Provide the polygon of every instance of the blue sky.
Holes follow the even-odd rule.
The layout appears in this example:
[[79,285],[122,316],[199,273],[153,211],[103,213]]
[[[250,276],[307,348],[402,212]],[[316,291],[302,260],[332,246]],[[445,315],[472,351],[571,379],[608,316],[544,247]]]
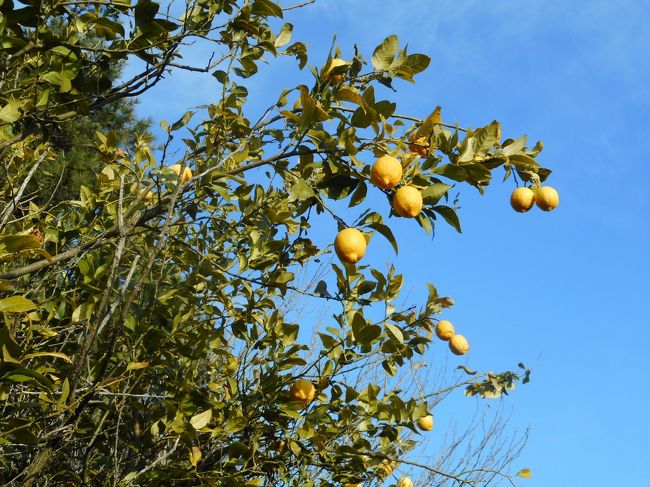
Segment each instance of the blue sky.
[[[642,384],[650,369],[645,347],[650,340],[648,250],[650,246],[650,200],[645,173],[650,152],[650,9],[641,1],[513,0],[319,0],[316,5],[293,12],[286,20],[295,24],[294,39],[308,44],[311,64],[322,65],[334,33],[345,56],[351,57],[355,42],[368,59],[374,47],[392,33],[413,52],[422,52],[433,58],[430,69],[418,77],[415,85],[397,82],[400,112],[426,116],[435,105],[443,105],[443,120],[476,127],[500,119],[506,136],[528,135],[531,141],[544,140],[541,162],[555,171],[548,182],[559,190],[562,202],[556,212],[516,214],[509,208],[508,197],[514,182],[493,182],[484,198],[469,190],[461,191],[463,236],[440,224],[433,242],[412,222],[394,222],[401,250],[397,258],[378,238],[374,251],[378,262],[391,260],[407,276],[406,287],[416,298],[422,295],[425,283],[432,280],[443,294],[453,296],[457,304],[446,316],[469,338],[473,350],[461,359],[436,352],[453,367],[462,362],[475,369],[501,371],[523,362],[534,369],[531,384],[519,387],[505,402],[512,429],[531,427],[530,441],[516,466],[532,468],[533,478],[520,484],[535,487],[641,485],[650,453],[650,422],[647,418],[648,388]],[[211,77],[179,72],[141,100],[139,114],[173,120],[189,107],[216,100],[218,84]],[[309,73],[299,73],[289,58],[265,67],[248,84],[252,104],[272,101],[284,86],[310,82]],[[476,404],[459,393],[451,396],[436,415],[441,430],[473,411]],[[164,90],[173,90],[177,97],[163,96]],[[334,222],[322,234],[333,235]]]

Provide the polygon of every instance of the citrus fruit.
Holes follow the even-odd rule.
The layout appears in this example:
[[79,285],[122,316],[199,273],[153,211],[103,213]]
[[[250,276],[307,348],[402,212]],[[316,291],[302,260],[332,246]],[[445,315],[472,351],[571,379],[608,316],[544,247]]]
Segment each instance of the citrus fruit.
[[423,203],[423,199],[419,190],[412,186],[403,186],[396,191],[393,197],[392,204],[393,208],[397,214],[403,217],[412,218],[417,216],[422,209]]
[[322,76],[323,78],[328,80],[331,84],[339,84],[343,82],[344,78],[344,74],[330,74],[332,70],[338,67],[343,66],[348,64],[348,62],[342,59],[338,58],[333,58],[328,68],[323,71]]
[[367,245],[366,240],[362,232],[355,228],[346,228],[337,234],[334,244],[335,252],[341,261],[347,263],[357,263],[365,254]]
[[465,337],[461,335],[454,335],[449,341],[449,345],[450,349],[454,354],[459,355],[463,355],[469,351],[469,345]]
[[170,167],[170,168],[175,174],[180,175],[180,183],[183,184],[190,180],[192,177],[192,172],[189,167],[186,166],[183,170],[181,176],[181,165],[179,164],[175,164],[171,166]]
[[454,327],[452,323],[446,320],[440,320],[437,325],[435,330],[436,334],[441,340],[448,341],[454,336],[455,332]]
[[400,478],[398,482],[397,483],[397,487],[412,487],[414,486],[413,482],[409,477],[405,476],[401,478]]
[[315,396],[316,390],[313,384],[309,380],[303,379],[299,379],[291,386],[290,391],[290,395],[293,400],[300,401],[307,404],[313,400]]
[[510,199],[510,203],[513,209],[518,212],[526,212],[531,209],[534,203],[535,199],[535,193],[530,189],[526,187],[519,187],[514,190],[511,195]]
[[550,211],[556,208],[559,204],[559,195],[557,191],[553,188],[549,186],[540,186],[535,194],[535,202],[539,208],[545,211]]
[[434,423],[433,416],[431,415],[428,415],[421,417],[417,422],[418,427],[422,430],[425,431],[431,431],[433,428]]
[[399,160],[391,156],[382,156],[376,160],[371,169],[371,183],[382,189],[391,189],[397,185],[402,176],[402,166]]

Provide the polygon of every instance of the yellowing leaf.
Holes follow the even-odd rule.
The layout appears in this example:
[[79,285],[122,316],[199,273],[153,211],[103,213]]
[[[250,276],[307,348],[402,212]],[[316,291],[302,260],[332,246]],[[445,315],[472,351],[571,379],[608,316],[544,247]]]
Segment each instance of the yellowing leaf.
[[420,127],[416,132],[414,136],[414,140],[420,137],[428,137],[432,132],[435,125],[441,123],[441,107],[437,106],[434,110],[424,121]]
[[44,357],[49,356],[62,359],[63,360],[69,363],[73,363],[70,357],[64,353],[60,352],[33,352],[35,353],[30,353],[26,355],[25,354],[25,358]]
[[530,479],[532,475],[532,473],[530,469],[526,468],[525,469],[521,469],[520,471],[516,473],[516,476],[526,479]]
[[148,367],[150,362],[148,361],[141,361],[139,362],[130,362],[127,367],[127,370],[135,370],[142,369]]
[[30,300],[22,296],[14,296],[0,300],[0,312],[8,312],[17,313],[31,311],[37,308],[36,304]]
[[196,430],[198,430],[204,427],[208,424],[212,417],[212,411],[209,409],[201,413],[196,415],[191,418],[190,423]]
[[201,459],[202,458],[202,454],[199,448],[195,446],[192,446],[189,454],[190,462],[193,467],[196,467],[198,463]]

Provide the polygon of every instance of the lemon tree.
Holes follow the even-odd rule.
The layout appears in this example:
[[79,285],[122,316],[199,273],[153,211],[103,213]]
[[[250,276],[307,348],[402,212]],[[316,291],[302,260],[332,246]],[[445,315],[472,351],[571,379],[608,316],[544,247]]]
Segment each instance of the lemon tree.
[[[551,173],[536,161],[543,145],[529,145],[526,137],[504,138],[498,121],[476,128],[447,123],[432,99],[431,116],[421,119],[400,112],[396,100],[382,97],[379,85],[399,89],[400,81],[411,81],[431,63],[425,54],[411,53],[392,35],[374,49],[334,48],[326,59],[311,58],[305,43],[291,38],[300,10],[271,0],[213,0],[189,2],[183,8],[150,0],[81,2],[0,3],[0,154],[3,176],[0,180],[0,400],[0,479],[7,485],[125,485],[322,486],[395,484],[401,466],[417,466],[438,480],[478,484],[486,467],[444,472],[410,460],[423,431],[432,429],[434,403],[443,392],[424,384],[408,392],[398,386],[397,377],[425,355],[437,332],[457,355],[469,352],[468,341],[448,324],[437,325],[453,301],[430,284],[426,300],[401,308],[395,304],[407,276],[365,263],[376,239],[386,239],[396,251],[401,237],[391,230],[392,217],[409,217],[427,233],[439,222],[462,231],[452,192],[466,184],[483,193],[496,172],[534,189],[536,204],[546,211],[557,207],[559,196],[541,186]],[[56,187],[39,188],[39,170],[62,155],[51,135],[61,126],[92,115],[113,103],[157,90],[160,79],[183,69],[214,78],[221,96],[171,122],[159,120],[165,137],[154,144],[148,135],[135,133],[127,146],[114,132],[97,130],[92,149],[99,162],[97,173],[69,198]],[[292,57],[303,73],[293,86],[256,94],[246,88],[262,61]],[[524,366],[520,372],[474,373],[455,386],[470,396],[498,397],[529,376]],[[321,330],[293,319],[284,304],[297,295],[306,307],[334,306],[333,317]],[[203,63],[187,65],[184,48],[196,40],[202,41]],[[313,224],[328,220],[338,228],[325,243],[314,237]],[[127,79],[114,81],[112,66],[127,61],[137,70]],[[253,97],[268,108],[258,118],[249,118],[248,104]],[[320,279],[302,285],[295,275],[321,267]],[[371,190],[386,202],[383,211],[367,203]]]

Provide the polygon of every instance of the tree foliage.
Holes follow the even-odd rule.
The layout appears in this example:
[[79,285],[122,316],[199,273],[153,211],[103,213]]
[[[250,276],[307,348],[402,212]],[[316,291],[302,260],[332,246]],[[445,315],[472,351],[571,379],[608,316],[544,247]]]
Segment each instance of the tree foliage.
[[[273,1],[198,0],[181,7],[153,2],[27,1],[22,6],[6,0],[1,5],[0,147],[3,177],[0,181],[0,297],[2,361],[0,367],[2,481],[15,485],[294,485],[390,484],[394,467],[409,464],[409,453],[417,443],[416,420],[431,413],[439,390],[407,391],[391,379],[427,352],[439,314],[454,303],[430,285],[426,301],[402,307],[396,304],[405,278],[396,270],[332,262],[331,273],[305,287],[298,285],[295,276],[331,259],[332,248],[312,237],[314,222],[335,221],[340,229],[353,226],[367,234],[371,254],[374,239],[386,238],[397,251],[399,241],[388,220],[365,200],[371,191],[369,162],[386,153],[398,157],[404,169],[403,181],[421,190],[425,207],[415,221],[428,233],[438,221],[462,231],[450,190],[465,182],[483,192],[497,169],[537,185],[551,174],[535,161],[543,146],[528,147],[526,137],[503,140],[498,121],[475,129],[444,123],[439,108],[424,120],[402,114],[380,86],[399,87],[398,80],[411,81],[430,64],[427,55],[408,53],[392,35],[367,55],[357,51],[347,63],[333,67],[332,59],[342,57],[338,48],[323,62],[309,59],[306,44],[291,41],[292,25],[283,18],[296,13]],[[96,117],[107,107],[153,89],[162,77],[183,69],[211,74],[221,86],[221,97],[199,112],[188,112],[175,123],[162,123],[167,140],[158,152],[145,135],[128,142],[114,131],[97,130],[93,149],[98,165],[93,181],[81,180],[78,194],[55,197],[56,188],[39,184],[38,172],[61,158],[54,136],[68,123]],[[260,61],[293,56],[308,80],[270,96],[260,117],[248,118],[246,79],[256,75]],[[525,368],[520,372],[474,374],[462,383],[468,395],[498,397],[529,376]],[[282,302],[296,293],[311,307],[322,301],[336,305],[334,313],[318,331],[291,319]],[[183,46],[197,39],[208,47],[204,66],[183,65]],[[476,482],[483,474],[477,471],[448,472],[428,467],[434,481]],[[317,392],[313,401],[295,401],[288,392],[297,379],[311,380]],[[143,69],[129,79],[114,81],[114,65],[130,59]],[[370,381],[360,371],[378,367],[383,377]],[[35,201],[27,189],[36,184],[42,192]],[[385,190],[387,210],[394,191]]]

